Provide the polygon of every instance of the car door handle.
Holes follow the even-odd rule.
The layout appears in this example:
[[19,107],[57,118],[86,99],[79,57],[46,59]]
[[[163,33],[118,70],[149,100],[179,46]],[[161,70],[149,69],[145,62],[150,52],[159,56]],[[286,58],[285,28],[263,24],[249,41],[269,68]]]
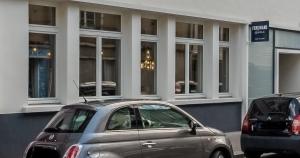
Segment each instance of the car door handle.
[[153,142],[145,142],[147,143],[143,143],[142,146],[149,148],[151,148],[157,144]]

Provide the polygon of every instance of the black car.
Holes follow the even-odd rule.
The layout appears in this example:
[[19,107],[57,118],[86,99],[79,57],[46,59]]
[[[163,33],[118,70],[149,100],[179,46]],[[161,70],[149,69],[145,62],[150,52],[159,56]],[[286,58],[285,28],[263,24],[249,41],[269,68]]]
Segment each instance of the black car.
[[264,153],[274,152],[277,153],[291,153],[295,154],[300,155],[300,102],[299,104],[300,95],[290,94],[281,94],[268,97],[260,98],[253,100],[246,115],[242,125],[241,146],[244,153],[246,157],[251,158],[256,158],[260,157]]

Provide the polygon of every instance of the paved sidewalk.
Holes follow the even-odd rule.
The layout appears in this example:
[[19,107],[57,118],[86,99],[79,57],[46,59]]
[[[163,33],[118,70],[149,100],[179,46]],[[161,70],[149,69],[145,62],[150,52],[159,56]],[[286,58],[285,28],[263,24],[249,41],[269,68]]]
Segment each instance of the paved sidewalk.
[[233,149],[235,157],[236,158],[242,158],[243,156],[243,152],[241,150],[240,142],[240,138],[241,132],[239,131],[235,132],[231,132],[227,133],[226,134],[230,140],[232,144]]

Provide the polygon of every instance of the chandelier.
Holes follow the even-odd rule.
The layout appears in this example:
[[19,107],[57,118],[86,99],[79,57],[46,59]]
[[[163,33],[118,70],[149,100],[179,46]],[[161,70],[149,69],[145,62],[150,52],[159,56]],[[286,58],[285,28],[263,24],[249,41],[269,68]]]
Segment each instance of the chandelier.
[[141,64],[141,69],[145,69],[146,70],[151,71],[155,69],[155,63],[152,59],[150,53],[149,49],[148,51],[147,49],[145,58],[144,60]]

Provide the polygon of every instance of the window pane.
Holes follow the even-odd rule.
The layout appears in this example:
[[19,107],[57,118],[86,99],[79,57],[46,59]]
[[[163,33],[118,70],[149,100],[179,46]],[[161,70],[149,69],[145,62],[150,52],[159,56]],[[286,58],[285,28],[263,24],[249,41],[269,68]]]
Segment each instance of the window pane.
[[120,40],[112,39],[102,39],[102,96],[120,95],[120,67],[121,63],[120,58]]
[[202,91],[202,84],[203,58],[203,47],[199,45],[190,45],[189,52],[189,77],[190,81],[189,82],[189,92],[192,93],[201,93]]
[[80,78],[79,76],[80,84],[80,96],[84,95],[87,96],[96,96],[96,38],[94,38],[80,37]]
[[142,18],[141,23],[141,34],[156,35],[157,35],[157,20],[153,19],[150,19]]
[[156,94],[156,43],[152,42],[141,42],[141,92],[143,95]]
[[142,119],[143,128],[188,128],[189,126],[189,119],[185,116],[174,109],[171,108],[166,106],[158,105],[143,105],[139,107],[140,114]]
[[120,15],[108,14],[98,13],[94,12],[80,11],[80,28],[88,29],[92,29],[110,31],[115,31],[120,32],[121,30],[121,17]]
[[53,7],[44,6],[34,5],[29,5],[29,24],[47,25],[55,26],[55,8]]
[[220,46],[219,63],[219,92],[229,92],[229,48],[221,47]]
[[229,42],[229,28],[224,28],[220,27],[219,32],[219,39],[220,41],[224,41]]
[[133,109],[129,108],[123,108],[114,113],[111,118],[108,125],[107,129],[110,130],[122,130],[133,129],[137,128],[137,126],[135,116]]
[[29,97],[32,98],[38,98],[55,97],[55,35],[41,34],[34,33],[30,33],[29,36]]
[[102,28],[102,30],[109,31],[115,31],[120,32],[121,30],[121,17],[120,15],[106,14],[101,14],[102,16],[100,20],[101,20]]
[[185,93],[185,45],[183,44],[176,44],[176,75],[175,92],[177,94],[181,94]]
[[188,38],[203,39],[203,25],[195,24],[185,23],[181,22],[177,22],[176,25],[176,37]]

